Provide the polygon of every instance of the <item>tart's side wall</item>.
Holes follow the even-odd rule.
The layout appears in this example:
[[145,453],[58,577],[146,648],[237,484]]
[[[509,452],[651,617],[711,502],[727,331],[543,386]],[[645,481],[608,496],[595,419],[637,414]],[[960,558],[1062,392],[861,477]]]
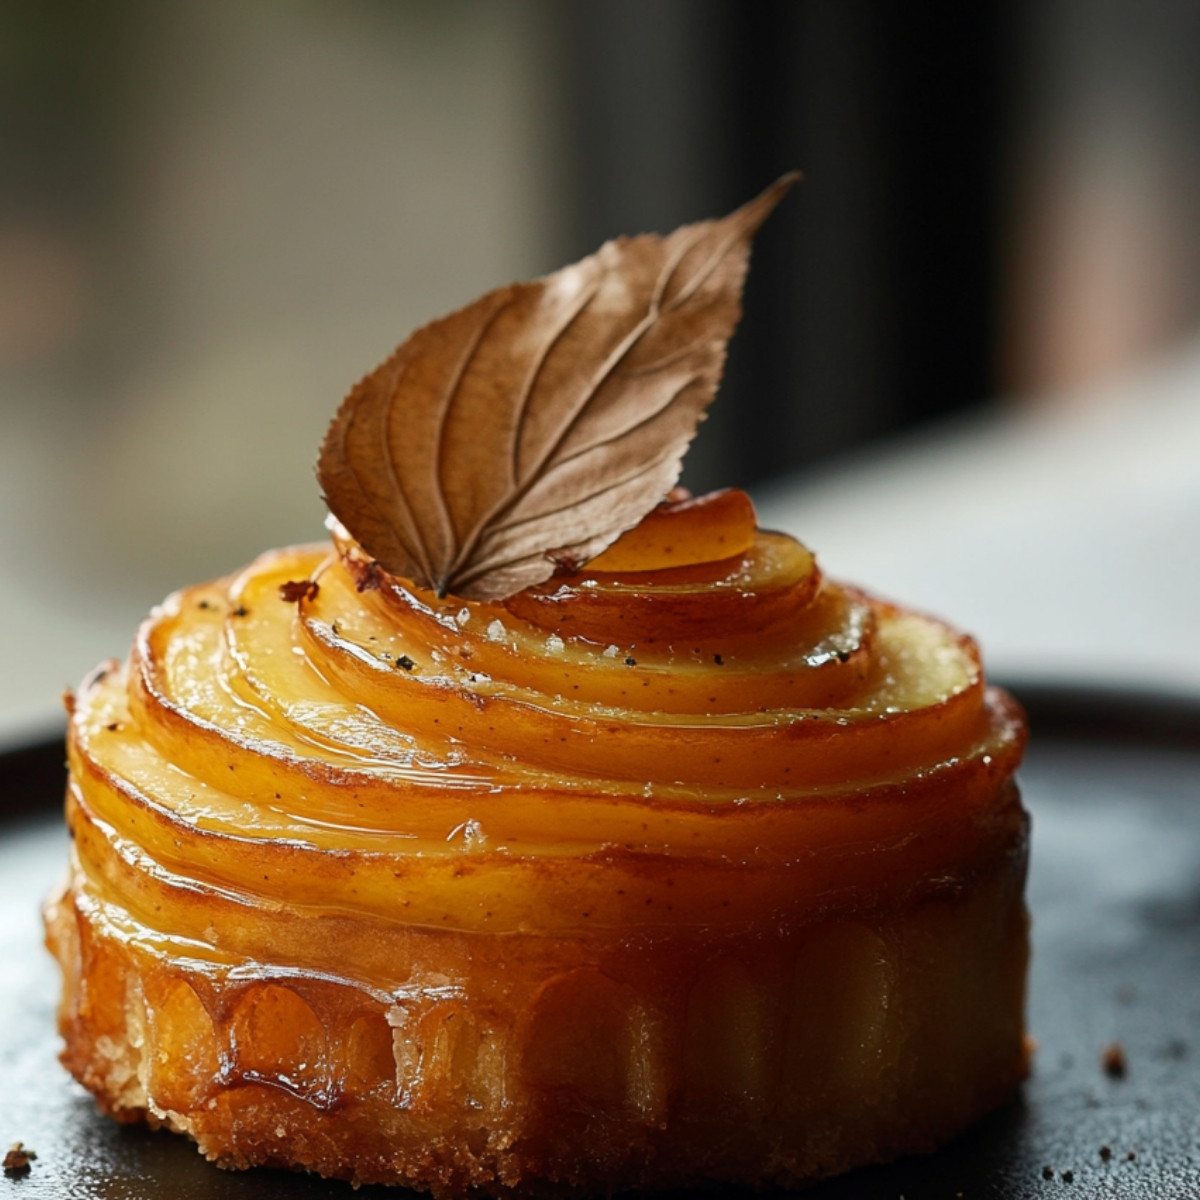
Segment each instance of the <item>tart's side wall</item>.
[[448,933],[396,938],[411,984],[388,997],[349,980],[255,965],[232,970],[164,954],[115,926],[81,879],[47,910],[48,941],[64,972],[61,1020],[67,1068],[118,1118],[162,1123],[193,1136],[207,1157],[232,1166],[290,1163],[362,1182],[401,1182],[449,1195],[471,1185],[487,1191],[540,1178],[605,1188],[686,1183],[701,1178],[794,1184],[941,1143],[1008,1096],[1027,1071],[1023,1012],[1029,924],[1024,905],[1025,837],[1023,828],[991,869],[884,911],[815,915],[808,923],[706,938],[679,931],[599,939]]

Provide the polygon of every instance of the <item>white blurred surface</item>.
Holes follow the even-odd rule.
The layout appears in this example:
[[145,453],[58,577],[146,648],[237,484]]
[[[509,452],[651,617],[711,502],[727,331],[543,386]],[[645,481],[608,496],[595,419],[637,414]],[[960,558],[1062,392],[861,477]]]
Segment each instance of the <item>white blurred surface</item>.
[[860,457],[815,477],[778,485],[759,496],[760,523],[792,532],[812,547],[826,573],[945,617],[980,640],[990,672],[1012,678],[1149,687],[1200,695],[1200,347],[1199,342],[1137,376],[1096,389],[1077,403],[1020,406]]

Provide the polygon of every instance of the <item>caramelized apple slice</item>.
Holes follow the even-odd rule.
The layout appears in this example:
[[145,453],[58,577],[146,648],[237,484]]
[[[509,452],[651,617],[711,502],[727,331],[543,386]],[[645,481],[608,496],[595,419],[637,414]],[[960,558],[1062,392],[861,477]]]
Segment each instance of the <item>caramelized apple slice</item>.
[[[321,666],[328,637],[309,638],[319,624],[353,648],[357,658],[379,661],[392,689],[403,694],[404,680],[437,678],[474,691],[484,681],[513,684],[543,696],[640,711],[713,714],[785,707],[822,707],[848,699],[865,683],[874,633],[873,613],[865,599],[838,589],[827,590],[776,631],[765,647],[754,640],[736,621],[737,605],[714,598],[710,620],[730,619],[725,636],[672,643],[647,636],[648,630],[668,628],[672,598],[663,596],[664,612],[651,609],[641,627],[626,624],[604,598],[571,591],[557,600],[567,611],[557,626],[541,627],[498,605],[461,606],[455,615],[432,606],[432,599],[395,585],[386,604],[362,605],[344,571],[336,564],[318,572],[319,593],[300,607],[301,641],[322,675],[337,669]],[[242,646],[248,622],[230,626],[246,676],[258,676],[249,658],[264,657],[269,647]],[[762,597],[765,606],[787,608],[789,588]],[[574,632],[570,617],[575,606],[592,636],[585,638]],[[557,609],[530,604],[545,620],[554,620]],[[287,645],[271,646],[274,663],[287,655]],[[276,638],[292,636],[285,629]]]
[[699,497],[663,502],[586,566],[585,573],[605,572],[609,573],[642,572],[681,567],[729,558],[745,553],[755,541],[756,515],[750,496],[738,489],[723,489]]
[[583,637],[603,645],[611,641],[621,645],[690,644],[706,648],[715,638],[723,644],[711,648],[724,651],[734,639],[756,634],[785,622],[801,637],[817,633],[814,625],[805,626],[806,616],[820,590],[821,576],[811,553],[799,543],[782,535],[759,532],[750,546],[737,557],[659,571],[594,572],[590,566],[576,575],[558,578],[502,601],[508,611],[561,637]]

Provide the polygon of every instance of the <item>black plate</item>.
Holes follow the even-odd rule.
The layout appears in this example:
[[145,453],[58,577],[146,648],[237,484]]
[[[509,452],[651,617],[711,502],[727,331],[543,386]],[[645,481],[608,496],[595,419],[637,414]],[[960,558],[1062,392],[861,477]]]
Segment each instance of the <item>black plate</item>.
[[[1020,1097],[936,1155],[854,1173],[804,1193],[812,1200],[974,1200],[1047,1196],[1190,1198],[1200,1197],[1200,702],[1151,695],[1017,686],[1031,714],[1035,740],[1021,778],[1035,826],[1031,898],[1036,927],[1029,1024],[1039,1044],[1035,1073]],[[62,788],[62,748],[52,741],[0,754],[0,1141],[23,1141],[39,1155],[26,1177],[0,1181],[0,1196],[125,1200],[265,1200],[276,1197],[396,1197],[396,1191],[343,1185],[276,1171],[225,1173],[205,1164],[185,1139],[116,1125],[96,1115],[89,1097],[58,1067],[52,1022],[57,970],[41,948],[37,903],[61,870],[66,840],[55,814]],[[1102,1054],[1113,1043],[1122,1046],[1127,1066],[1123,1077],[1104,1071]]]

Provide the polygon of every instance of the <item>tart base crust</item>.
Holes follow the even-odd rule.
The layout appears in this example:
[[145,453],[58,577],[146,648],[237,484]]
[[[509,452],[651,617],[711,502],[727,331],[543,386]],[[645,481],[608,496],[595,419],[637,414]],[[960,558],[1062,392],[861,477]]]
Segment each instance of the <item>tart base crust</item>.
[[411,983],[388,996],[356,981],[259,964],[216,964],[173,955],[129,933],[88,889],[79,871],[47,909],[47,938],[66,980],[59,1016],[66,1066],[112,1116],[184,1132],[219,1166],[297,1166],[351,1182],[403,1184],[446,1198],[470,1190],[491,1194],[681,1186],[707,1179],[742,1185],[800,1186],[853,1168],[932,1150],[1009,1097],[1029,1070],[1023,1011],[1028,945],[1023,837],[988,871],[912,898],[903,911],[830,913],[801,926],[776,925],[716,936],[673,931],[625,937],[564,938],[437,931],[397,938],[398,971]]

